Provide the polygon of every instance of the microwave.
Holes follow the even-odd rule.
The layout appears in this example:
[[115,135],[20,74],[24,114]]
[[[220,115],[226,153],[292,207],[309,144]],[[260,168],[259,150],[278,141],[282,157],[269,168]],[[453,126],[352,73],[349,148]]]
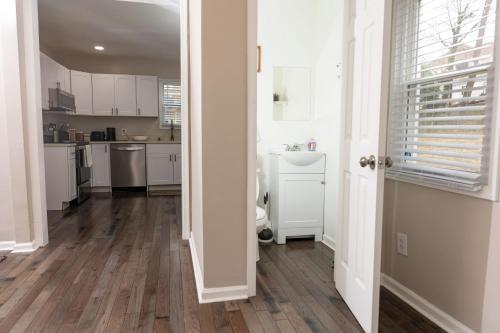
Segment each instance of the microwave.
[[49,111],[58,111],[75,112],[76,109],[75,104],[75,98],[73,94],[69,93],[58,88],[49,88]]

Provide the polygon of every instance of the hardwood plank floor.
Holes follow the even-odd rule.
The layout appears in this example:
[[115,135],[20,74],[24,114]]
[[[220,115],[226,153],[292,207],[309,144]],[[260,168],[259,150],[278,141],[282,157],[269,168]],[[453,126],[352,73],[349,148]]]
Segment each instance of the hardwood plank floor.
[[[261,247],[261,260],[257,266],[257,295],[246,301],[205,304],[197,304],[196,293],[189,244],[181,239],[181,197],[165,196],[148,197],[139,193],[116,193],[112,196],[105,194],[95,195],[82,205],[63,212],[49,212],[50,245],[31,254],[18,254],[0,253],[0,332],[259,332],[362,332],[360,327],[333,286],[332,253],[325,245],[306,240],[289,242],[284,246],[270,245]],[[443,332],[438,327],[386,290],[381,290],[380,332]]]

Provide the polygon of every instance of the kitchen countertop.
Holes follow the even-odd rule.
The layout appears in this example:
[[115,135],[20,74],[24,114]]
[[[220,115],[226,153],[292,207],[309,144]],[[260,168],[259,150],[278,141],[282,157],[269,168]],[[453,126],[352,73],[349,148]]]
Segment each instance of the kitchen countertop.
[[44,146],[47,147],[69,147],[76,146],[76,143],[44,143]]
[[156,140],[146,141],[123,140],[120,140],[116,141],[92,141],[89,143],[94,144],[102,144],[111,143],[130,144],[181,144],[181,142],[179,141],[160,141]]

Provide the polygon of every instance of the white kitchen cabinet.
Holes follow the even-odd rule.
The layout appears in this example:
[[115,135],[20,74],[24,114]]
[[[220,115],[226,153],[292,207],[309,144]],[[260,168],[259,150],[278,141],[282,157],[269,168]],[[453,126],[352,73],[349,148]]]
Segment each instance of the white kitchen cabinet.
[[46,191],[47,205],[47,210],[62,210],[67,206],[69,202],[77,198],[75,147],[74,145],[46,145],[44,150],[45,164]]
[[181,184],[181,160],[180,156],[181,146],[180,144],[147,144],[146,156],[147,178],[147,182],[148,186],[161,185],[176,185]]
[[137,111],[136,88],[136,81],[135,76],[131,75],[114,75],[114,88],[115,110],[115,115],[122,116],[135,116],[139,113]]
[[270,215],[276,242],[283,245],[288,237],[314,236],[316,241],[322,240],[324,220],[325,167],[325,158],[324,154],[318,154],[316,159],[311,159],[309,163],[295,163],[291,162],[279,154],[271,154],[270,167],[270,182],[269,186],[270,196]]
[[66,68],[55,61],[46,55],[40,52],[41,87],[42,91],[42,109],[49,109],[49,88],[56,88],[59,86],[63,90],[69,92],[71,91],[70,71]]
[[181,149],[181,145],[175,145],[175,151],[173,155],[174,161],[173,160],[174,168],[174,174],[173,178],[174,180],[174,184],[181,184],[182,182],[182,160]]
[[110,167],[110,149],[109,144],[105,143],[96,143],[91,145],[92,153],[92,159],[93,161],[92,170],[91,187],[107,187],[111,186]]
[[91,74],[92,80],[93,114],[98,115],[108,115],[110,116],[115,114],[115,86],[114,75],[110,74]]
[[90,115],[93,113],[92,96],[92,77],[90,73],[83,72],[71,70],[70,72],[71,82],[71,92],[75,97],[76,114],[83,115]]
[[147,117],[158,117],[159,112],[158,87],[158,80],[156,76],[136,76],[137,102],[137,115]]

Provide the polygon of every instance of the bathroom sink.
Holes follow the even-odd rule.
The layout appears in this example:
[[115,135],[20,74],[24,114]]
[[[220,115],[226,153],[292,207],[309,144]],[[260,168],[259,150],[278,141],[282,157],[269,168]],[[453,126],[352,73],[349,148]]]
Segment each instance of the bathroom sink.
[[321,159],[324,154],[320,152],[302,151],[287,151],[280,154],[286,161],[294,165],[299,166],[305,166],[310,165],[316,162]]

